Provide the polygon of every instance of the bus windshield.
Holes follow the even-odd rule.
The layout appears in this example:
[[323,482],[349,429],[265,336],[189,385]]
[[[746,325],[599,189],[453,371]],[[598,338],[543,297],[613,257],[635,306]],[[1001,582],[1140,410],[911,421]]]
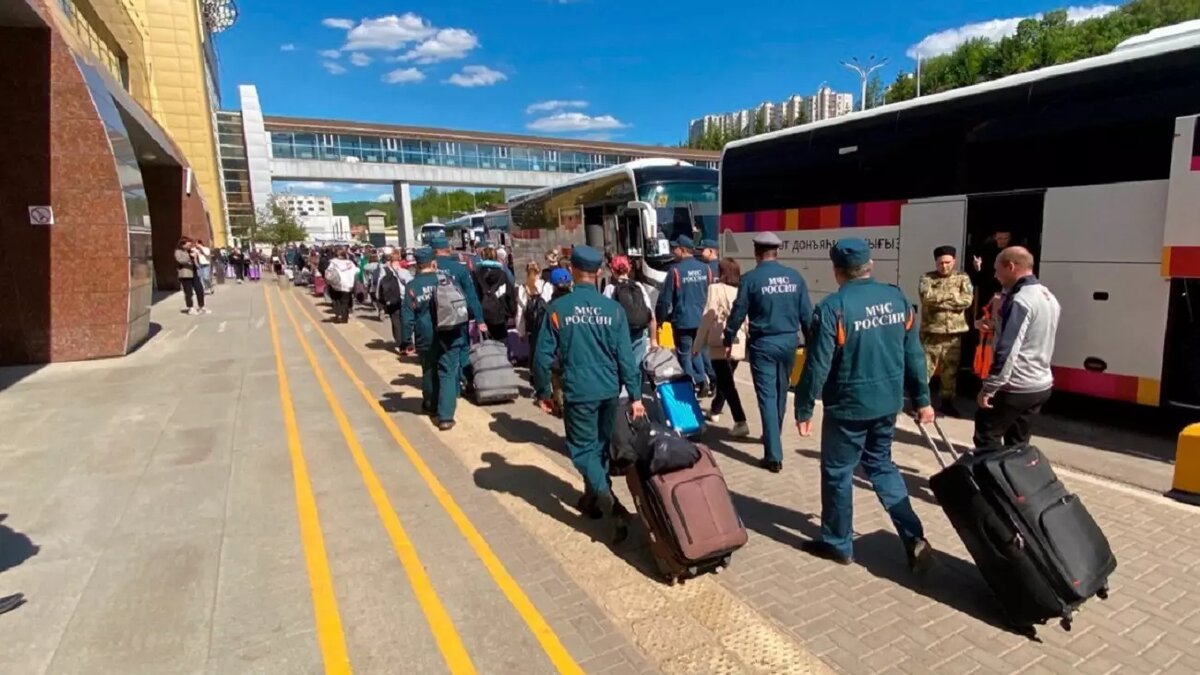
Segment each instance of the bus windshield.
[[639,199],[649,203],[656,209],[659,229],[667,239],[673,241],[682,234],[697,239],[716,239],[718,234],[718,186],[716,182],[666,182],[639,186]]

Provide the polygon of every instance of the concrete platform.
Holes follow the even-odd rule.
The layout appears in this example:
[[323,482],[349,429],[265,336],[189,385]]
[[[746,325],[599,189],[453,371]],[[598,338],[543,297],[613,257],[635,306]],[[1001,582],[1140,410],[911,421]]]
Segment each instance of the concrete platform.
[[[731,440],[717,423],[706,439],[718,454],[751,538],[728,570],[671,588],[654,581],[640,530],[621,546],[609,547],[604,529],[573,511],[580,485],[561,443],[561,422],[536,410],[528,399],[486,409],[460,403],[457,428],[441,434],[419,412],[416,365],[386,352],[387,325],[360,311],[349,325],[329,325],[323,305],[304,292],[263,284],[219,287],[209,316],[182,316],[178,297],[155,306],[156,335],[138,352],[121,360],[0,371],[0,596],[23,591],[28,603],[0,617],[2,672],[239,673],[364,672],[606,673],[1039,672],[1200,673],[1200,512],[1137,487],[1065,468],[1064,478],[1086,501],[1113,542],[1120,562],[1110,601],[1089,603],[1070,634],[1048,625],[1036,644],[1002,630],[991,598],[924,483],[936,465],[910,428],[900,432],[896,455],[943,564],[922,584],[909,579],[898,542],[869,488],[856,488],[857,564],[845,569],[808,557],[795,547],[820,526],[816,441],[785,431],[785,472],[776,476],[757,469],[758,443]],[[1063,452],[1048,450],[1057,463],[1088,469],[1088,456],[1121,455],[1120,478],[1154,461],[1074,443]]]

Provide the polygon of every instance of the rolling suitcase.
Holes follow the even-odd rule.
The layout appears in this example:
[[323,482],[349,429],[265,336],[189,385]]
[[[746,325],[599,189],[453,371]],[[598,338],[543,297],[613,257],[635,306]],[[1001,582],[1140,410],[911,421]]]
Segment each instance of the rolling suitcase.
[[684,376],[655,384],[654,387],[658,404],[661,408],[663,420],[667,426],[686,436],[694,436],[704,431],[705,421],[691,378]]
[[314,275],[312,279],[313,296],[320,297],[324,296],[327,282],[325,278],[321,275]]
[[[923,424],[917,426],[943,468],[929,480],[931,489],[995,595],[1012,627],[1032,638],[1037,634],[1035,627],[1057,617],[1068,632],[1076,609],[1093,596],[1108,598],[1108,579],[1117,566],[1109,542],[1080,499],[1060,482],[1047,458],[1035,447],[1028,445],[984,452],[970,451],[959,456],[949,467]],[[952,458],[956,453],[935,419],[934,426]]]
[[506,338],[510,360],[514,363],[524,365],[529,363],[530,353],[530,348],[528,340],[520,336],[515,329],[509,329]]
[[692,467],[649,477],[644,463],[635,464],[625,475],[637,512],[647,528],[651,554],[665,582],[671,584],[711,569],[715,571],[729,564],[732,553],[747,542],[747,533],[736,511],[726,483],[710,449],[697,443],[700,458]]
[[511,402],[519,397],[521,383],[508,359],[507,346],[504,342],[493,340],[485,340],[473,345],[469,348],[469,358],[471,367],[475,403],[480,404]]

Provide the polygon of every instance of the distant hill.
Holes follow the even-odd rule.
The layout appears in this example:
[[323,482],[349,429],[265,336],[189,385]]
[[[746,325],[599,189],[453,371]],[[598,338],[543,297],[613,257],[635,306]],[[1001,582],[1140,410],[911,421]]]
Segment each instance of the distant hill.
[[[477,209],[482,210],[492,205],[499,205],[505,203],[502,190],[486,190],[473,193],[466,190],[443,191],[430,187],[421,196],[412,200],[412,208],[415,226],[430,222],[435,218],[440,222],[446,222],[456,215]],[[387,228],[395,227],[394,205],[392,202],[353,201],[349,202],[334,202],[333,207],[333,214],[349,216],[351,225],[366,225],[365,213],[370,210],[377,209],[386,213],[385,223]]]
[[385,225],[388,229],[394,226],[394,211],[392,202],[356,201],[333,203],[333,214],[348,216],[352,225],[366,225],[365,212],[375,209],[385,212]]

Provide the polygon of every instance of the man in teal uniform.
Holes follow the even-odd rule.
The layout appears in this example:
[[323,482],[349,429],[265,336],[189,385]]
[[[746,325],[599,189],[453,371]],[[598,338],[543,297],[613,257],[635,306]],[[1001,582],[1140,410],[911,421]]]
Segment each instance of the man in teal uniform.
[[609,515],[614,523],[614,541],[620,542],[627,535],[628,514],[612,492],[608,468],[610,439],[615,426],[619,392],[622,385],[629,392],[631,413],[636,417],[644,415],[639,366],[634,362],[627,319],[619,303],[602,295],[596,287],[596,278],[603,261],[602,253],[590,246],[576,246],[571,255],[574,277],[574,291],[551,302],[538,335],[533,361],[539,405],[546,411],[550,408],[550,368],[556,357],[561,361],[564,399],[564,420],[566,445],[573,463],[584,479],[585,490],[576,507],[591,519]]
[[[430,245],[435,254],[435,260],[440,271],[449,275],[461,288],[466,298],[470,315],[477,323],[477,327],[481,334],[486,335],[487,331],[486,326],[482,320],[482,310],[475,284],[470,271],[453,250],[445,236],[437,235],[432,238]],[[464,380],[464,390],[470,387],[469,348],[464,347],[461,351],[460,375]],[[469,326],[464,325],[461,330],[469,347]],[[505,340],[507,336],[499,336],[495,339]]]
[[840,239],[829,252],[840,289],[820,302],[811,325],[805,369],[796,390],[795,413],[800,435],[810,436],[815,400],[820,394],[824,407],[821,440],[822,512],[821,540],[806,541],[801,547],[812,554],[848,565],[852,560],[852,478],[859,462],[903,541],[911,568],[920,573],[933,563],[933,551],[925,539],[922,524],[912,508],[906,486],[890,455],[896,418],[901,409],[905,393],[912,397],[919,422],[926,423],[933,420],[924,355],[921,347],[916,309],[896,286],[876,282],[871,276],[873,265],[868,244],[860,238]]
[[433,301],[434,293],[440,279],[432,248],[421,247],[414,254],[418,274],[406,285],[401,310],[401,334],[405,341],[412,339],[422,368],[422,412],[436,416],[439,430],[447,430],[453,427],[460,380],[461,354],[467,347],[466,331],[441,332],[436,329]]
[[659,322],[670,321],[676,347],[676,354],[684,372],[691,377],[703,397],[710,391],[702,355],[692,355],[692,347],[701,322],[709,285],[714,279],[708,264],[696,258],[693,251],[694,246],[690,237],[682,235],[676,239],[674,251],[677,260],[670,267],[656,306],[656,316]]
[[724,342],[728,354],[738,328],[749,317],[747,355],[762,420],[765,454],[759,465],[774,473],[781,472],[783,455],[781,438],[791,371],[795,358],[800,332],[806,336],[812,308],[805,279],[799,272],[778,262],[778,249],[783,244],[775,234],[768,232],[753,237],[757,267],[742,276],[737,296],[726,323]]

